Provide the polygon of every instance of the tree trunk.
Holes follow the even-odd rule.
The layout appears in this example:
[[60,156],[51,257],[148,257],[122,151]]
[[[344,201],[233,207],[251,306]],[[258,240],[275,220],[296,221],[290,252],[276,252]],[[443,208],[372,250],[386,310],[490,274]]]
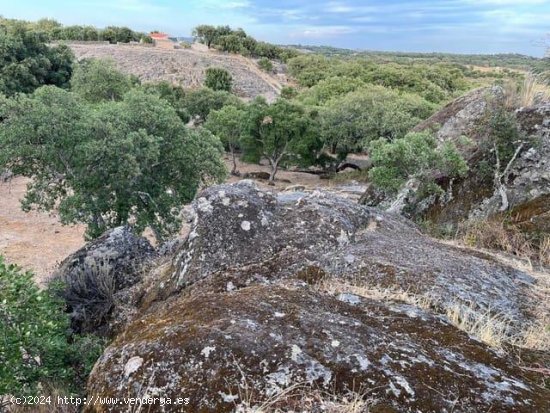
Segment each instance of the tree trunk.
[[269,181],[270,183],[274,183],[276,174],[278,170],[278,161],[275,161],[271,159],[269,159],[270,164],[271,168],[270,176]]
[[231,171],[231,175],[236,176],[240,176],[240,174],[237,168],[236,158],[234,146],[230,145],[230,154],[231,152],[233,166]]

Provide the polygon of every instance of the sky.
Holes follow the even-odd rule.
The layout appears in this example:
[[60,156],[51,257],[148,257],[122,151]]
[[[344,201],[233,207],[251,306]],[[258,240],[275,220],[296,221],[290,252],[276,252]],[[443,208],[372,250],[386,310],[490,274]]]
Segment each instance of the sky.
[[0,0],[0,14],[5,17],[35,20],[44,17],[54,18],[65,24],[89,24],[101,27],[109,25],[125,25],[140,31],[161,30],[175,36],[188,36],[195,25],[202,24],[221,24],[242,28],[258,39],[280,44],[326,45],[365,50],[471,53],[520,53],[541,57],[544,53],[543,41],[550,30],[550,0],[314,0],[15,0]]

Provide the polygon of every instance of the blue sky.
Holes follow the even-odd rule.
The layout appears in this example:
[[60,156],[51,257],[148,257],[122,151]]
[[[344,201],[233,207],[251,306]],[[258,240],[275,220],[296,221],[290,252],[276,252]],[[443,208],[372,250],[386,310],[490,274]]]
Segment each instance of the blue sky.
[[550,0],[312,0],[63,0],[0,0],[0,12],[3,16],[33,20],[42,17],[52,17],[66,24],[91,24],[101,27],[108,25],[126,25],[138,30],[162,30],[174,35],[189,35],[192,27],[201,23],[230,25],[243,28],[257,38],[277,43],[322,44],[359,49],[405,51],[440,51],[466,53],[486,53],[515,52],[539,56],[543,55],[545,49],[539,44],[550,30]]

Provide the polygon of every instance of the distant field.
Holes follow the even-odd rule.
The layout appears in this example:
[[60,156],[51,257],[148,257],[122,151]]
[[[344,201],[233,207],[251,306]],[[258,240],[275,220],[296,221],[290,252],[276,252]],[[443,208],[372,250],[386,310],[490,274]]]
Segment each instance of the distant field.
[[499,67],[524,71],[533,71],[538,73],[550,70],[550,58],[539,58],[518,54],[489,54],[485,55],[479,54],[426,53],[389,52],[371,51],[361,51],[349,49],[326,46],[308,46],[294,45],[295,48],[307,52],[322,54],[328,56],[351,57],[366,57],[380,60],[406,62],[416,61],[423,62],[430,62],[451,63],[481,67]]

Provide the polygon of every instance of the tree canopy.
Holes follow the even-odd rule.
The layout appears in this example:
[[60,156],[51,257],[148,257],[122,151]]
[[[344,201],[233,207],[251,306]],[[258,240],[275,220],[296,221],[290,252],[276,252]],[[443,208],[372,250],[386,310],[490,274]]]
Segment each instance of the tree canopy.
[[321,137],[332,153],[337,153],[343,160],[348,153],[364,149],[369,142],[381,138],[392,140],[404,137],[408,131],[422,120],[431,115],[435,109],[433,105],[416,95],[399,93],[381,86],[369,86],[332,100],[320,110]]
[[247,128],[242,138],[242,143],[246,158],[250,160],[257,160],[262,156],[268,160],[271,168],[270,182],[274,180],[279,167],[283,163],[291,163],[305,165],[312,164],[316,158],[317,153],[323,145],[317,135],[314,121],[302,106],[290,102],[284,99],[279,100],[270,106],[262,99],[257,99],[247,107],[248,115]]
[[238,174],[236,162],[236,151],[240,146],[240,141],[245,129],[246,115],[246,111],[238,107],[232,105],[228,105],[218,110],[210,112],[204,127],[209,130],[222,141],[224,145],[229,151],[232,157],[233,166],[231,173],[234,174]]
[[35,208],[49,211],[57,206],[63,223],[86,223],[88,237],[97,237],[107,229],[132,222],[139,231],[150,225],[159,240],[178,231],[180,222],[176,209],[191,200],[201,185],[222,180],[226,172],[221,157],[222,147],[218,139],[205,130],[191,130],[186,127],[169,103],[157,96],[135,89],[124,95],[122,100],[105,102],[98,105],[84,104],[72,93],[53,87],[42,87],[32,95],[3,100],[0,106],[0,117],[4,120],[0,127],[0,166],[11,169],[15,174],[33,177],[23,201],[24,210]]
[[19,93],[31,93],[37,88],[43,85],[52,85],[67,88],[72,72],[73,60],[73,53],[65,46],[50,47],[46,45],[47,37],[41,33],[28,31],[22,25],[8,26],[0,25],[0,93],[9,96]]

